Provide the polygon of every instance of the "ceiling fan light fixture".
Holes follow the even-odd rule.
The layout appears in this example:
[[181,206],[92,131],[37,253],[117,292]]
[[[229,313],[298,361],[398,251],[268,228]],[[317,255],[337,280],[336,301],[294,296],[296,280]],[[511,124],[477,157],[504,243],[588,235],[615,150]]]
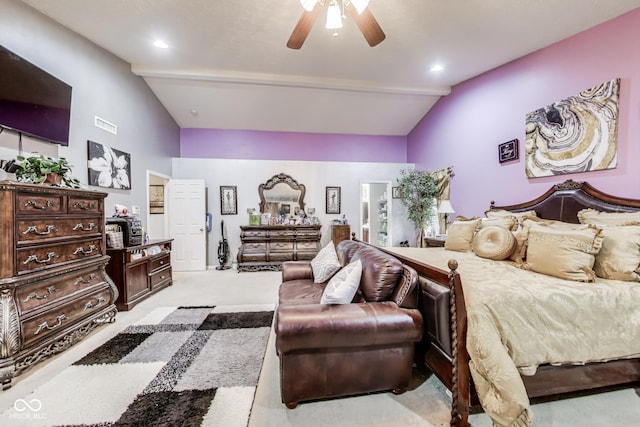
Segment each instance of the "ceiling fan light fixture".
[[342,28],[341,10],[336,0],[332,0],[328,7],[327,12],[327,17],[326,26],[324,26],[328,29],[334,29]]
[[313,10],[315,6],[318,2],[318,0],[300,0],[300,2],[302,6],[305,10],[309,12]]
[[370,0],[350,0],[353,5],[355,8],[358,14],[362,14],[362,12],[366,9],[368,5]]

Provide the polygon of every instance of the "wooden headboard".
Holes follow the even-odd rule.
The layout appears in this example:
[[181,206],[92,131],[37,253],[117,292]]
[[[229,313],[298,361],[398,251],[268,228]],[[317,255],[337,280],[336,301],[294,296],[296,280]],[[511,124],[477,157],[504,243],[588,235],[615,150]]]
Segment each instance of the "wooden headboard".
[[582,209],[591,208],[608,212],[634,212],[640,210],[640,200],[617,197],[601,192],[585,182],[568,180],[562,183],[555,185],[536,199],[522,203],[508,206],[497,206],[493,200],[489,209],[502,209],[517,212],[529,210],[535,210],[539,217],[573,223],[578,223],[577,213]]

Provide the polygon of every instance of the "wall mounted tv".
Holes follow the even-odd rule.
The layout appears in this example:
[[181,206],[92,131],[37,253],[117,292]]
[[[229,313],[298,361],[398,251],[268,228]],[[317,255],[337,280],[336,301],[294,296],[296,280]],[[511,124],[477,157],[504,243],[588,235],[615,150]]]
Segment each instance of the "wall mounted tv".
[[0,126],[40,139],[62,145],[68,145],[69,135],[71,99],[72,87],[0,45]]

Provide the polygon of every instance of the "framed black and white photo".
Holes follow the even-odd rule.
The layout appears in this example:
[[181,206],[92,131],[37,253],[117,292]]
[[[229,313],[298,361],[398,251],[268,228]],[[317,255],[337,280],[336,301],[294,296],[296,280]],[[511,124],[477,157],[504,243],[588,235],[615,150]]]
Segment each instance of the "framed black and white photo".
[[221,215],[237,215],[237,186],[220,186],[220,193]]
[[124,189],[131,189],[131,155],[127,153],[112,148],[102,144],[91,141],[88,141],[88,181],[89,185],[109,188]]
[[503,163],[508,161],[517,160],[519,156],[518,153],[518,139],[514,139],[498,145],[499,162]]
[[393,199],[397,199],[401,198],[400,193],[400,187],[392,187],[392,197]]
[[341,187],[326,187],[326,214],[340,214],[341,210]]

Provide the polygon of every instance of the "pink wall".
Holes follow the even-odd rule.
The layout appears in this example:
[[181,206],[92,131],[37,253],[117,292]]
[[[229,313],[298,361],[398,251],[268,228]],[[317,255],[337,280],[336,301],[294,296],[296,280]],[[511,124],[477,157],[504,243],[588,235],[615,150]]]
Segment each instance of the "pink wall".
[[378,136],[277,132],[187,128],[181,130],[181,157],[186,158],[257,159],[268,160],[300,160],[327,161],[405,163],[407,158],[406,137],[400,136]]
[[[460,215],[481,215],[493,199],[499,204],[510,204],[528,200],[540,195],[553,185],[570,178],[577,181],[586,181],[607,193],[640,199],[640,51],[637,46],[640,35],[640,8],[624,15],[453,87],[452,93],[438,102],[412,131],[408,136],[408,161],[416,164],[417,168],[430,170],[448,166],[454,166],[455,177],[452,182],[452,204]],[[621,78],[618,130],[618,165],[616,169],[533,179],[526,179],[524,161],[525,115],[529,112],[570,96],[595,85],[617,77]],[[520,160],[499,165],[496,145],[515,138],[519,140]]]

